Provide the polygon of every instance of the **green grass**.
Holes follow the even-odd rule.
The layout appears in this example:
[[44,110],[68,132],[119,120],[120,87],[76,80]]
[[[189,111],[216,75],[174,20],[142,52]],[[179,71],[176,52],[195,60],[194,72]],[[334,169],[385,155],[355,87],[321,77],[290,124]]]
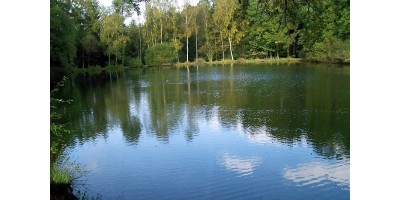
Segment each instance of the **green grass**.
[[59,165],[60,164],[54,163],[53,163],[50,168],[50,182],[56,184],[70,184],[73,182],[74,178],[73,174],[69,169]]
[[56,184],[68,184],[66,185],[72,184],[73,181],[83,176],[88,172],[86,171],[82,171],[80,165],[74,162],[70,161],[68,156],[62,155],[59,158],[59,162],[52,162],[50,168],[50,182]]
[[185,66],[192,66],[208,64],[230,64],[234,63],[241,64],[267,64],[278,64],[276,63],[282,64],[299,63],[303,61],[302,59],[298,58],[281,58],[279,59],[275,58],[269,59],[271,58],[263,59],[258,59],[260,58],[253,59],[249,59],[239,58],[235,60],[227,59],[223,61],[221,60],[217,61],[205,62],[189,62],[177,63],[174,65],[178,67]]

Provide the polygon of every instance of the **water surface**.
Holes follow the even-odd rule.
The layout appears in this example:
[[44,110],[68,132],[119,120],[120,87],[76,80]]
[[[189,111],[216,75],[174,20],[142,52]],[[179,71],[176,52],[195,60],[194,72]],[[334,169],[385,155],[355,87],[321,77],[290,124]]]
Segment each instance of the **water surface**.
[[76,189],[86,188],[88,194],[94,196],[99,195],[104,199],[350,199],[350,72],[349,67],[298,64],[294,65],[236,65],[154,68],[91,76],[87,75],[72,77],[70,83],[65,86],[64,94],[74,100],[73,104],[64,110],[71,122],[70,126],[74,134],[65,139],[71,157],[90,171],[87,175],[79,180]]

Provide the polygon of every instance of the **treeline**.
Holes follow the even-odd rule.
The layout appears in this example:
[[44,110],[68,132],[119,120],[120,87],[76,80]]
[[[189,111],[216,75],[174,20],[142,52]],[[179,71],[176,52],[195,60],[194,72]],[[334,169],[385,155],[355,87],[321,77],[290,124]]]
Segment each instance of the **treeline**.
[[[244,59],[293,57],[325,62],[350,62],[350,0],[294,0],[290,1],[268,0],[201,0],[194,6],[185,1],[183,8],[177,8],[177,0],[151,0],[145,2],[145,11],[139,12],[138,3],[144,0],[113,0],[112,7],[103,7],[95,0],[50,0],[50,7],[50,41],[51,45],[50,52],[51,66],[67,67],[72,66],[85,68],[89,66],[108,66],[112,65],[137,66],[144,64],[158,65],[167,62],[188,62],[203,59],[209,61],[244,58]],[[142,25],[132,20],[128,26],[123,22],[130,17],[137,18],[139,14],[144,15],[145,21]]]

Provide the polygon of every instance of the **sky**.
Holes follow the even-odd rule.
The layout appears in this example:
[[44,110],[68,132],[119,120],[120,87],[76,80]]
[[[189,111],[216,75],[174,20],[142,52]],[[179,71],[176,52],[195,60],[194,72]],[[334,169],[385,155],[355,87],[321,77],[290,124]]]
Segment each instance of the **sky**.
[[[140,14],[139,19],[136,15],[132,17],[137,22],[144,23],[144,17],[145,7],[143,2],[140,3],[140,7],[141,15]],[[108,7],[112,5],[112,0],[98,0],[99,4],[104,6]],[[178,7],[183,7],[184,1],[185,0],[176,0],[178,5]],[[198,0],[189,0],[189,2],[191,5],[195,5],[200,1]],[[131,23],[132,18],[128,18],[128,19],[125,20],[125,24],[127,25]]]

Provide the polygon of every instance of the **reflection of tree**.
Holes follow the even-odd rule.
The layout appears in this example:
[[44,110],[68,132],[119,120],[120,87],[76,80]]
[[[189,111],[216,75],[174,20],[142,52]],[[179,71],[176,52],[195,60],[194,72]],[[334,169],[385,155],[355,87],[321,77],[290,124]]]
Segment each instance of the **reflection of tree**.
[[[212,87],[204,94],[220,105],[219,115],[222,126],[234,126],[239,119],[245,130],[249,130],[248,134],[258,134],[255,130],[261,127],[268,127],[270,135],[279,141],[290,145],[298,142],[305,136],[318,154],[329,157],[349,155],[349,125],[349,77],[341,72],[341,69],[333,68],[328,73],[326,68],[306,68],[307,72],[297,66],[289,67],[289,76],[274,68],[244,72],[250,74],[231,75],[235,73],[230,69],[228,78],[221,77],[214,85],[218,91],[223,91],[217,96],[213,95]],[[220,67],[221,74],[225,74],[225,67]],[[239,76],[251,78],[244,81]],[[261,75],[267,74],[267,77],[258,77]],[[239,92],[246,91],[246,93]]]
[[126,141],[132,144],[137,144],[140,136],[141,130],[141,125],[139,119],[135,116],[126,116],[125,120],[121,122],[121,128],[125,137]]
[[[350,146],[349,113],[349,75],[340,68],[329,68],[323,67],[302,68],[298,66],[260,67],[254,66],[250,69],[240,70],[240,66],[226,66],[192,67],[175,69],[161,68],[153,68],[144,70],[137,73],[129,72],[121,75],[111,83],[108,80],[108,74],[99,78],[91,77],[89,83],[83,83],[71,84],[66,92],[73,95],[74,105],[68,112],[74,127],[78,127],[77,136],[79,140],[93,139],[101,134],[106,138],[109,127],[120,126],[124,136],[128,142],[137,143],[141,132],[153,134],[160,140],[168,141],[171,133],[178,129],[183,130],[187,141],[192,141],[199,131],[199,125],[198,120],[203,117],[208,123],[212,123],[216,120],[219,125],[228,128],[235,128],[239,122],[243,130],[253,138],[263,138],[255,135],[268,133],[274,140],[290,145],[295,144],[305,138],[318,154],[327,157],[335,156],[340,157],[349,155]],[[92,83],[105,79],[97,85]]]
[[[187,141],[189,142],[193,140],[194,136],[198,134],[199,130],[198,124],[197,121],[197,109],[199,101],[195,101],[199,99],[199,92],[198,87],[199,85],[197,81],[197,86],[194,91],[191,92],[191,78],[190,69],[188,65],[187,68],[187,106],[185,111],[186,115],[186,121],[187,123],[185,131],[185,136]],[[196,70],[196,74],[198,78],[198,70]]]
[[[132,116],[130,110],[130,105],[129,105],[131,97],[135,93],[130,93],[129,88],[129,84],[126,83],[124,78],[119,77],[118,79],[111,83],[107,74],[103,74],[99,75],[94,75],[83,77],[77,77],[76,81],[71,83],[64,93],[69,93],[74,101],[72,107],[68,108],[65,113],[70,117],[71,125],[75,130],[75,134],[79,141],[93,140],[100,136],[107,138],[109,129],[113,126],[120,125],[122,131],[128,142],[136,143],[140,133],[140,124],[136,116]],[[134,77],[136,76],[131,74]]]

